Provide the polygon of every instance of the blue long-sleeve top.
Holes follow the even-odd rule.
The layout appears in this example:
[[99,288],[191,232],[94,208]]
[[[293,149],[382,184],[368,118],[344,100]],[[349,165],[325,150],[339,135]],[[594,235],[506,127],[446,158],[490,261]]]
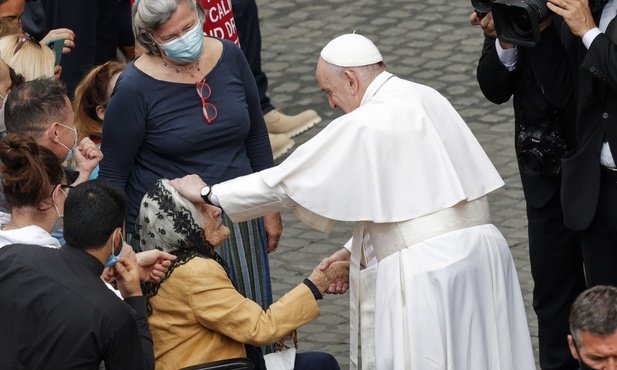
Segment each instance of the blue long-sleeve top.
[[216,119],[208,125],[202,113],[202,102],[196,91],[195,84],[179,83],[157,80],[141,71],[132,62],[119,78],[106,111],[101,146],[104,156],[100,166],[99,178],[110,181],[125,190],[127,197],[127,209],[126,230],[132,233],[143,195],[161,178],[173,179],[188,174],[198,174],[209,184],[214,184],[273,166],[272,153],[254,79],[244,56],[239,47],[223,39],[223,48],[221,59],[204,78],[213,91],[207,101],[215,105],[218,112]]

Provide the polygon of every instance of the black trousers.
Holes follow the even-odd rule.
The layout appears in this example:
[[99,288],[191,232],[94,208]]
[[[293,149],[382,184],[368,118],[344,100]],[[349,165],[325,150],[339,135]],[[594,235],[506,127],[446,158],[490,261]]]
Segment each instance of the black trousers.
[[255,0],[232,0],[232,5],[240,42],[241,48],[248,62],[256,82],[259,94],[262,111],[264,115],[275,108],[271,103],[267,95],[268,81],[266,76],[261,67],[261,37],[259,24],[257,4]]
[[542,370],[556,369],[569,370],[578,369],[579,365],[572,357],[567,344],[567,335],[569,331],[569,313],[571,305],[575,299],[585,288],[585,283],[583,269],[583,262],[579,234],[564,227],[559,191],[557,191],[549,202],[540,208],[527,207],[530,261],[532,274],[534,282],[533,299],[533,306],[538,319],[538,328],[540,363]]
[[581,233],[582,246],[588,287],[599,285],[610,285],[617,286],[617,174],[611,173],[603,172],[598,203],[595,216],[590,226],[586,230]]

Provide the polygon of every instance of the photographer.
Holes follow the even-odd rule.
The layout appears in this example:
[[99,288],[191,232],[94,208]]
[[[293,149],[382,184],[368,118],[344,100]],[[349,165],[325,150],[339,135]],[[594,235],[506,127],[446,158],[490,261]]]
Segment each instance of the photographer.
[[566,149],[575,147],[574,119],[575,113],[572,89],[568,75],[568,67],[565,52],[559,45],[555,28],[550,18],[541,25],[542,35],[536,47],[522,47],[498,41],[491,13],[481,18],[474,12],[470,17],[471,24],[481,26],[485,33],[485,40],[477,71],[478,82],[485,97],[495,104],[505,103],[513,96],[516,153],[519,160],[519,170],[526,202],[531,270],[534,281],[533,304],[538,320],[540,363],[542,369],[575,369],[579,366],[570,356],[568,345],[564,337],[568,332],[568,317],[570,306],[577,296],[585,287],[580,246],[577,234],[564,226],[560,195],[561,174],[560,159]]
[[547,6],[564,20],[561,34],[575,73],[574,77],[577,84],[577,112],[576,125],[578,148],[576,152],[564,158],[563,165],[564,182],[562,187],[565,224],[580,231],[588,287],[599,285],[617,285],[617,218],[614,213],[617,208],[617,168],[615,164],[617,156],[617,53],[616,21],[617,4],[616,0],[570,0],[560,1],[550,0]]

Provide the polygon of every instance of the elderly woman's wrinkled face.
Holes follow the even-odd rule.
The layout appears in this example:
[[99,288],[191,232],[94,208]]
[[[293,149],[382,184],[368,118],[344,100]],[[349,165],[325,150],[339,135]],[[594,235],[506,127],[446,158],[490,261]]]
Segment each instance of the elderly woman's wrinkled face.
[[203,226],[206,238],[206,240],[216,248],[220,246],[226,238],[228,238],[230,234],[230,230],[223,224],[221,216],[222,212],[221,208],[206,204],[202,204],[199,209],[205,222]]

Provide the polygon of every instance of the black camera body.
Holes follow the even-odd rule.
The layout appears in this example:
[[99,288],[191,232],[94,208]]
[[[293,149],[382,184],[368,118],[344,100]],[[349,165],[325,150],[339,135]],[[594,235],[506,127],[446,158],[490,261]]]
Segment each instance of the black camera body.
[[568,149],[566,142],[559,129],[555,127],[549,122],[545,122],[538,125],[530,126],[521,126],[521,130],[516,139],[516,144],[518,148],[517,159],[522,170],[527,174],[532,176],[545,175],[558,176],[561,171],[561,159]]
[[529,47],[534,47],[540,40],[540,24],[546,20],[553,13],[548,8],[545,0],[495,0],[491,8],[497,34],[501,41],[512,44]]
[[[540,41],[540,32],[539,25],[547,19],[553,13],[548,9],[546,0],[471,0],[472,5],[480,18],[492,10],[493,18],[497,34],[502,42],[528,47],[533,47]],[[600,9],[606,4],[608,0],[589,0],[589,5],[593,13]]]

